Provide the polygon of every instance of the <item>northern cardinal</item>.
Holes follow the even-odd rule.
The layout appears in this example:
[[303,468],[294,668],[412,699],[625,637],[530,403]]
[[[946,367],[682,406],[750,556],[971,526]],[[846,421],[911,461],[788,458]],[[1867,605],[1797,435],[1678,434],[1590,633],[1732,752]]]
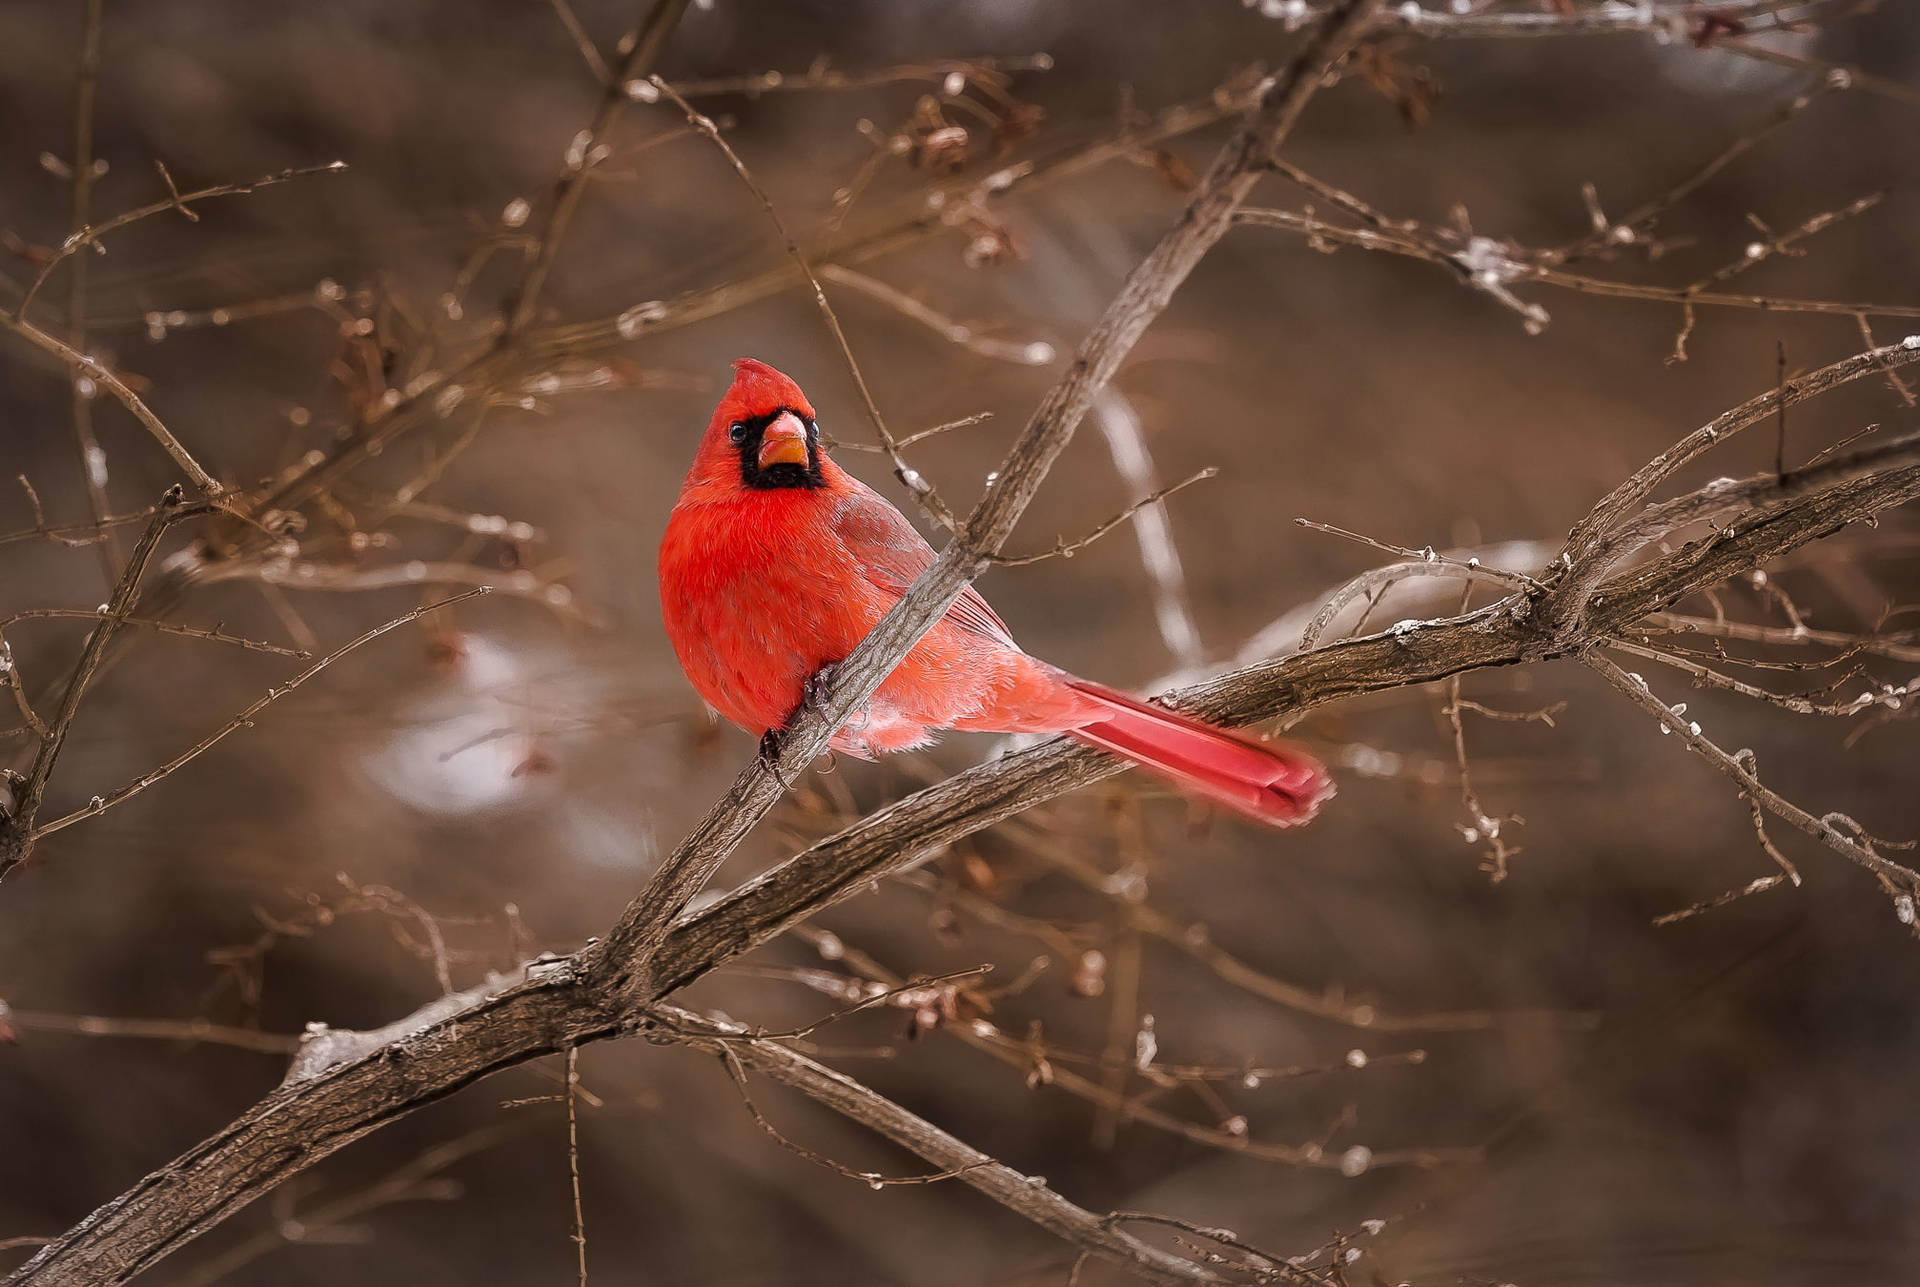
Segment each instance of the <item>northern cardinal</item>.
[[[932,548],[895,507],[826,457],[813,407],[793,380],[761,361],[741,358],[699,445],[663,538],[658,572],[667,631],[689,680],[711,707],[746,731],[762,735],[786,725],[820,675],[845,658],[936,557]],[[1319,762],[1293,746],[1250,740],[1076,677],[1024,653],[984,598],[969,587],[830,742],[833,748],[862,758],[927,745],[938,730],[1069,734],[1262,822],[1285,826],[1306,822],[1334,790]]]

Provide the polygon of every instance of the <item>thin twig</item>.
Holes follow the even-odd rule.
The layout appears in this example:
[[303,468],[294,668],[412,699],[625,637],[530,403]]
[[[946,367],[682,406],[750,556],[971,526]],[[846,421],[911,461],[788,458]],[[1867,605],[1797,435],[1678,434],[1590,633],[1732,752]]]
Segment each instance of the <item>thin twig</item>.
[[[1189,604],[1182,560],[1172,532],[1172,524],[1164,511],[1149,509],[1137,514],[1133,527],[1143,566],[1153,590],[1155,619],[1161,635],[1177,667],[1195,670],[1203,664],[1205,651]],[[1156,471],[1142,424],[1132,404],[1119,390],[1111,387],[1094,404],[1094,421],[1106,444],[1116,470],[1136,496],[1157,491]]]
[[1302,233],[1313,246],[1339,244],[1413,258],[1450,267],[1460,281],[1499,297],[1503,303],[1526,316],[1529,306],[1506,289],[1516,284],[1540,284],[1583,294],[1681,305],[1688,310],[1698,307],[1831,316],[1920,318],[1920,305],[1800,298],[1715,291],[1696,286],[1668,286],[1611,280],[1526,261],[1513,247],[1502,253],[1491,239],[1480,239],[1484,261],[1472,255],[1470,249],[1454,250],[1436,243],[1430,235],[1417,236],[1398,221],[1387,231],[1341,227],[1293,211],[1249,207],[1238,213],[1235,222]]
[[[993,412],[981,412],[912,433],[896,440],[896,446],[902,449],[934,436],[982,423],[993,418]],[[884,453],[886,448],[876,443],[851,442],[838,440],[826,435],[827,445],[836,450],[848,450],[866,452]]]
[[949,341],[977,355],[1018,365],[1041,366],[1051,363],[1056,358],[1053,346],[1043,341],[1012,341],[979,334],[975,328],[943,314],[903,291],[843,265],[826,262],[817,270],[819,278],[837,283],[884,304]]
[[338,1230],[380,1208],[408,1201],[451,1201],[461,1197],[461,1185],[442,1177],[445,1171],[465,1158],[501,1142],[509,1134],[506,1127],[482,1128],[427,1149],[372,1184],[309,1207],[295,1208],[290,1200],[283,1215],[269,1227],[196,1266],[178,1281],[178,1287],[210,1287],[229,1280],[237,1270],[280,1248],[316,1239],[327,1230]]
[[1063,537],[1057,538],[1054,548],[1034,554],[1017,556],[997,554],[989,555],[987,561],[994,566],[1023,566],[1054,558],[1069,558],[1145,510],[1157,505],[1172,495],[1194,484],[1218,476],[1218,467],[1208,466],[1177,483],[1160,488],[1132,503],[1076,540],[1069,542]]
[[[306,660],[308,652],[227,633],[218,625],[211,628],[195,627],[152,618],[129,616],[121,623],[126,626],[134,626],[183,637],[231,645],[247,650]],[[0,627],[28,620],[99,620],[99,612],[79,609],[28,609],[0,618]]]
[[811,289],[816,305],[847,368],[867,416],[883,449],[892,460],[897,478],[906,486],[929,516],[945,530],[954,531],[954,516],[930,485],[901,455],[899,445],[884,421],[837,315],[826,295],[820,278],[765,190],[709,118],[695,110],[677,90],[656,75],[650,83],[681,111],[690,127],[713,142],[744,185],[760,203],[789,257]]
[[604,87],[613,81],[613,72],[590,36],[585,30],[568,0],[550,0],[550,4],[567,35],[572,39],[598,85]]
[[[655,1032],[726,1060],[732,1076],[749,1069],[797,1089],[827,1107],[882,1134],[941,1169],[936,1178],[956,1178],[1052,1233],[1101,1257],[1123,1265],[1142,1280],[1155,1283],[1217,1283],[1223,1281],[1208,1268],[1151,1247],[1055,1193],[1040,1177],[1021,1174],[847,1077],[775,1042],[725,1041],[725,1026],[692,1012],[662,1005],[654,1011],[664,1022]],[[887,1177],[861,1175],[870,1182]]]
[[576,1245],[579,1287],[586,1287],[588,1278],[587,1241],[585,1235],[576,1104],[578,1082],[577,1047],[569,1044],[565,1053],[565,1101],[569,1171],[572,1205],[572,1240]]
[[104,795],[93,797],[88,805],[31,830],[31,842],[90,818],[142,792],[201,755],[234,732],[250,727],[259,712],[299,687],[343,657],[370,642],[429,613],[490,592],[490,587],[478,586],[464,592],[412,610],[367,631],[320,658],[243,709],[227,723],[165,763]]
[[1817,646],[1835,647],[1903,661],[1920,661],[1920,639],[1913,636],[1887,638],[1802,627],[1765,626],[1679,614],[1668,611],[1648,617],[1648,624],[1662,630],[1764,644],[1796,647]]
[[[191,209],[190,203],[216,198],[245,195],[308,175],[342,173],[349,167],[343,160],[325,164],[285,169],[250,181],[215,184],[184,193],[177,190],[164,164],[158,169],[169,190],[169,196],[125,211],[97,224],[79,223],[55,253],[44,263],[14,311],[17,320],[23,320],[40,289],[60,265],[90,246],[98,250],[104,237],[129,225],[172,210],[196,222],[199,214]],[[309,291],[296,298],[310,304],[312,295]],[[83,258],[74,265],[77,272]],[[76,341],[75,348],[85,347]]]
[[1889,883],[1891,887],[1911,897],[1920,896],[1920,879],[1908,868],[1881,855],[1857,824],[1842,826],[1841,815],[1814,816],[1767,788],[1755,774],[1750,753],[1728,753],[1701,734],[1700,726],[1653,695],[1644,680],[1638,680],[1598,653],[1587,653],[1582,659],[1617,689],[1654,716],[1666,732],[1679,735],[1686,746],[1738,785],[1743,794],[1786,822]]
[[1638,245],[1664,214],[1697,191],[1741,157],[1795,119],[1824,96],[1848,87],[1844,81],[1823,76],[1816,86],[1794,96],[1745,131],[1704,164],[1660,194],[1638,206],[1618,221],[1597,217],[1591,235],[1552,254],[1552,262],[1561,265],[1611,247]]
[[1756,43],[1746,37],[1729,37],[1716,42],[1716,48],[1726,49],[1749,59],[1817,73],[1846,87],[1856,88],[1913,106],[1920,106],[1920,92],[1909,82],[1871,73],[1856,65],[1827,61]]
[[1510,815],[1497,818],[1489,815],[1482,804],[1474,785],[1466,748],[1459,675],[1448,678],[1443,713],[1451,732],[1462,805],[1470,822],[1461,828],[1462,837],[1470,844],[1484,843],[1486,858],[1482,868],[1494,884],[1508,877],[1510,860],[1521,851],[1506,842],[1503,832],[1507,823],[1520,821]]
[[[80,236],[88,221],[93,183],[97,176],[94,152],[94,124],[103,24],[103,0],[85,0],[75,93],[73,154],[69,160],[69,238]],[[107,459],[94,430],[91,401],[92,385],[78,369],[69,369],[70,414],[80,468],[92,518],[98,524],[109,512]],[[85,352],[88,342],[86,317],[87,289],[84,261],[79,261],[70,276],[67,306],[67,343],[73,351]],[[111,535],[105,530],[98,551],[105,585],[114,584],[119,555]],[[17,317],[24,322],[26,303],[40,283],[37,278],[24,297]]]
[[[107,389],[141,424],[201,492],[210,497],[220,495],[224,489],[193,457],[140,397],[103,363],[70,344],[51,335],[29,322],[0,311],[0,327],[13,332],[37,347],[57,358],[74,372]],[[112,521],[96,515],[96,527]]]
[[52,774],[85,693],[106,654],[108,644],[130,614],[144,573],[166,532],[177,523],[211,511],[209,504],[186,505],[182,491],[177,485],[166,492],[155,515],[136,545],[115,589],[89,636],[26,774],[14,796],[12,811],[0,816],[0,880],[26,857],[38,833],[35,822]]
[[96,1037],[143,1039],[220,1046],[257,1053],[284,1056],[294,1053],[299,1047],[299,1037],[219,1024],[198,1018],[184,1020],[124,1018],[89,1015],[75,1015],[14,1008],[0,1002],[0,1018],[17,1029]]
[[34,709],[10,646],[4,635],[4,623],[0,623],[0,686],[10,690],[17,709],[21,715],[25,725],[42,742],[49,736],[49,729]]
[[1054,60],[1044,52],[1023,57],[999,59],[995,58],[948,59],[909,63],[874,70],[847,72],[834,68],[822,61],[801,72],[768,71],[741,76],[679,82],[676,87],[687,97],[740,94],[748,95],[809,90],[859,90],[907,81],[923,81],[944,84],[957,76],[966,81],[988,78],[1003,82],[1008,72],[1052,70]]
[[[810,1162],[848,1178],[862,1181],[875,1191],[887,1187],[931,1184],[959,1177],[980,1165],[971,1163],[933,1173],[897,1177],[855,1170],[798,1143],[773,1126],[753,1100],[749,1091],[744,1067],[730,1043],[722,1043],[721,1058],[755,1124],[784,1149]],[[724,1030],[726,1025],[717,1022],[716,1026]]]
[[588,186],[588,175],[611,150],[611,141],[622,110],[630,99],[628,84],[648,74],[657,63],[688,5],[688,0],[652,0],[645,15],[623,39],[624,56],[618,70],[603,79],[602,93],[592,121],[569,144],[566,169],[555,185],[544,224],[536,239],[534,253],[513,299],[497,342],[502,348],[514,343],[536,317],[543,293],[567,231]]

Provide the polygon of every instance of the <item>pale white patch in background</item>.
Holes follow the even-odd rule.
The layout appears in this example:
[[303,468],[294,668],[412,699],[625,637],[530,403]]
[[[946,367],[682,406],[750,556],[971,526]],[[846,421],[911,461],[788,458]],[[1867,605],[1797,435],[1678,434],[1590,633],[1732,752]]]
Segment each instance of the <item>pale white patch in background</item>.
[[[1130,520],[1144,567],[1151,579],[1156,623],[1169,651],[1182,669],[1199,668],[1204,660],[1201,642],[1188,606],[1183,569],[1164,504],[1153,504],[1136,511]],[[1158,480],[1140,419],[1129,399],[1112,388],[1103,391],[1095,401],[1095,422],[1105,440],[1116,469],[1136,495],[1149,495],[1158,488]]]
[[[1659,59],[1660,72],[1670,81],[1690,91],[1703,94],[1764,95],[1784,92],[1806,83],[1810,73],[1798,68],[1780,65],[1725,50],[1697,50],[1687,39],[1675,38],[1669,42],[1668,56]],[[1807,58],[1819,58],[1817,30],[1804,32],[1766,31],[1745,38],[1757,45],[1782,53]]]
[[432,813],[456,815],[522,806],[551,796],[572,720],[559,716],[562,709],[579,707],[580,693],[564,691],[574,684],[567,672],[535,666],[528,655],[488,635],[463,634],[450,647],[452,655],[396,709],[395,727],[362,757],[362,769],[374,783],[405,804]]

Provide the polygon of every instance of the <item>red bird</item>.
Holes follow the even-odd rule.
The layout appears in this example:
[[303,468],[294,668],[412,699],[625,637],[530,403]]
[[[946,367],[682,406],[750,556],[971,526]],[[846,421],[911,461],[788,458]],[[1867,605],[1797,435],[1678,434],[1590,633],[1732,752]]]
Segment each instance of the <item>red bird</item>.
[[[763,734],[786,725],[816,676],[845,658],[936,556],[900,511],[825,456],[813,406],[794,381],[765,363],[741,358],[732,384],[714,412],[666,529],[658,564],[665,625],[687,677],[709,705],[746,731]],[[927,745],[941,729],[1013,733],[1067,733],[1260,821],[1283,826],[1306,822],[1334,791],[1319,762],[1288,744],[1255,742],[1067,674],[1024,653],[985,600],[969,587],[830,743],[859,758]]]

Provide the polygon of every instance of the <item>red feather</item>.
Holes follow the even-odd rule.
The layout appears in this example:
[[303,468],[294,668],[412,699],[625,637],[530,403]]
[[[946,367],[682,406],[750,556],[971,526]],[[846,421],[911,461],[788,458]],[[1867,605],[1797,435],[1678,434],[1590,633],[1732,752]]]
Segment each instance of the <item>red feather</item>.
[[[666,629],[690,681],[714,710],[753,734],[781,727],[799,706],[808,678],[845,658],[936,556],[898,509],[835,465],[818,445],[813,408],[794,382],[765,363],[743,358],[705,433],[667,528],[658,564]],[[1256,742],[1072,676],[1024,653],[986,601],[969,587],[831,742],[837,750],[863,757],[925,745],[941,729],[1027,733],[1064,732],[1148,768],[1178,785],[1271,825],[1306,822],[1333,792],[1331,780],[1316,759],[1285,743]],[[777,465],[789,473],[750,482],[752,434],[776,420],[790,428],[796,418],[807,425],[811,468]]]

